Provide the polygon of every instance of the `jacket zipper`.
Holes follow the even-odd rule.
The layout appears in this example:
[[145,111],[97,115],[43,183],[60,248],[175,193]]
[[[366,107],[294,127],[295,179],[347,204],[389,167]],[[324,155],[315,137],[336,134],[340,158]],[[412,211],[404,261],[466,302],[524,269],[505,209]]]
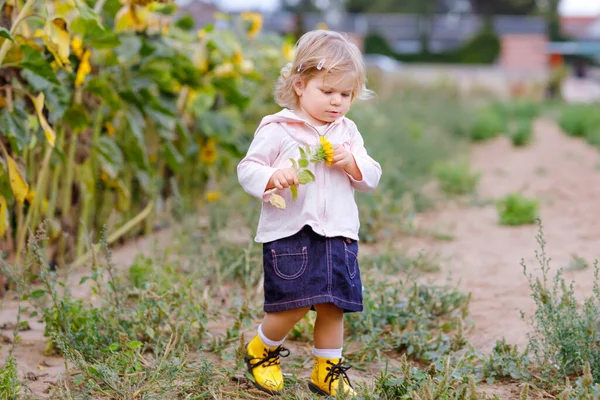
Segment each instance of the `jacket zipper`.
[[[323,224],[322,231],[323,236],[326,236],[325,226],[326,224],[326,215],[327,201],[327,197],[326,193],[325,193],[323,201],[322,213],[320,213],[320,218]],[[328,127],[322,135],[319,132],[316,128],[306,122],[304,122],[304,123],[315,131],[319,137],[324,136],[333,128],[333,124]],[[322,177],[324,181],[325,179],[326,173],[322,172]],[[323,182],[325,188],[327,186],[326,182]],[[321,171],[324,171],[322,170],[323,166],[320,167]]]

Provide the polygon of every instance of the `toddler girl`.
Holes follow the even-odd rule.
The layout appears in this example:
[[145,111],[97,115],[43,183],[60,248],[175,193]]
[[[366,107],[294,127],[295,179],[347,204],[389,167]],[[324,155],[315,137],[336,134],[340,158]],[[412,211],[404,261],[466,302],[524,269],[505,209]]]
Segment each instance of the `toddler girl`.
[[[275,90],[275,99],[284,109],[276,114],[263,117],[246,156],[237,167],[239,182],[245,191],[263,201],[255,240],[263,245],[265,316],[256,335],[247,346],[246,364],[256,387],[270,394],[277,394],[284,386],[279,357],[290,354],[282,345],[288,332],[310,309],[317,312],[314,329],[314,367],[308,386],[313,393],[335,396],[340,389],[347,395],[355,394],[346,373],[349,368],[342,357],[344,312],[362,312],[362,287],[357,259],[359,222],[358,211],[353,191],[372,191],[377,186],[381,175],[381,166],[368,155],[362,138],[355,124],[344,116],[355,99],[367,97],[372,93],[365,88],[365,70],[360,50],[339,33],[320,30],[306,33],[298,40],[295,60],[283,68]],[[300,185],[290,159],[299,159],[299,147],[318,147],[321,137],[325,137],[333,144],[334,152],[331,163],[309,164],[317,182]],[[272,188],[286,200],[287,207],[279,210],[268,202]],[[290,188],[297,185],[297,198],[293,202]]]

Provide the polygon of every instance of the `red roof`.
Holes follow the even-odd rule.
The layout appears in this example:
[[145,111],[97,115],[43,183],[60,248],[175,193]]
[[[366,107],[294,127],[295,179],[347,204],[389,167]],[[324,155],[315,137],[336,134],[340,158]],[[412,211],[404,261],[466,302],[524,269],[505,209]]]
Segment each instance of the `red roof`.
[[587,31],[591,24],[600,19],[600,17],[596,16],[563,16],[560,18],[561,22],[562,32],[567,35],[572,36],[576,38],[582,38],[586,36]]

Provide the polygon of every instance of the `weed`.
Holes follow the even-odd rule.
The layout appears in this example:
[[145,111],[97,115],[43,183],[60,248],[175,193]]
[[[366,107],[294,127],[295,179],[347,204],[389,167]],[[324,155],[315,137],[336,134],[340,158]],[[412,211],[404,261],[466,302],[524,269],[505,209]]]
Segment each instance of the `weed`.
[[526,348],[521,354],[516,345],[512,346],[507,343],[504,337],[497,341],[490,355],[484,360],[483,371],[484,378],[487,378],[487,383],[492,384],[496,379],[508,378],[516,380],[521,380],[528,379],[530,375],[531,362],[528,356],[528,351]]
[[600,333],[598,318],[600,314],[600,289],[598,285],[599,268],[597,262],[593,264],[595,277],[593,295],[585,299],[581,307],[576,297],[573,284],[567,285],[560,268],[550,282],[550,260],[547,256],[541,221],[536,239],[542,251],[536,253],[536,258],[541,268],[541,277],[534,278],[522,260],[523,272],[528,280],[536,307],[536,311],[531,317],[534,332],[529,337],[529,346],[539,369],[542,381],[546,385],[553,385],[564,381],[565,377],[583,373],[587,362],[591,367],[591,373],[585,376],[593,376],[593,382],[600,382],[600,350],[596,343]]
[[512,193],[497,202],[497,209],[500,220],[500,224],[505,225],[517,225],[534,224],[538,215],[539,202],[536,200],[531,200],[517,193]]
[[591,370],[590,364],[586,362],[584,368],[583,375],[577,379],[575,387],[572,386],[569,378],[566,378],[566,383],[564,388],[562,388],[561,393],[556,398],[560,400],[568,400],[591,399],[597,400],[600,399],[600,385],[592,383],[594,382]]
[[502,117],[497,111],[490,107],[480,110],[477,115],[470,132],[470,139],[474,141],[484,141],[495,137],[506,131],[506,125]]
[[16,360],[13,356],[9,356],[6,360],[4,364],[0,368],[0,390],[1,398],[6,399],[18,399],[20,395],[21,391],[21,384],[18,375]]
[[531,120],[518,120],[511,125],[509,134],[512,144],[517,147],[525,146],[531,142],[533,138],[533,129]]
[[478,173],[471,171],[469,164],[465,162],[458,163],[454,162],[452,163],[441,164],[435,167],[435,175],[438,181],[440,187],[443,192],[449,195],[466,195],[474,192],[480,179],[480,173]]
[[572,271],[583,270],[588,268],[589,264],[584,258],[579,256],[575,254],[573,254],[571,259],[568,264],[565,268],[565,270]]
[[398,375],[389,374],[387,368],[382,371],[380,376],[376,380],[374,392],[384,399],[420,399],[424,400],[445,399],[481,399],[487,397],[478,393],[472,376],[462,376],[457,372],[460,368],[461,364],[452,366],[449,358],[441,359],[439,363],[433,364],[426,370],[422,370],[411,365],[404,355],[401,359],[400,371]]
[[568,135],[576,137],[585,137],[587,133],[596,128],[599,120],[597,110],[594,106],[583,104],[572,104],[565,107],[559,118],[559,125]]
[[[431,286],[420,284],[410,279],[405,282],[379,282],[365,279],[364,311],[361,316],[348,318],[346,328],[350,340],[359,341],[362,345],[357,354],[362,359],[371,359],[380,357],[383,352],[394,350],[403,351],[413,359],[427,361],[436,360],[464,345],[463,339],[457,340],[450,336],[450,332],[462,329],[463,319],[467,316],[470,297],[449,286]],[[456,339],[463,335],[455,335]]]

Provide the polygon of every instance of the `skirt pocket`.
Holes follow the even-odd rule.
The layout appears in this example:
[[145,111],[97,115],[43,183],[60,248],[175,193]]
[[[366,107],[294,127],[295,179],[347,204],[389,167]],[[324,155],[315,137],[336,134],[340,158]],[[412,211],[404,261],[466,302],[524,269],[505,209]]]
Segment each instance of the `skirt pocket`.
[[345,262],[348,273],[350,279],[355,279],[358,269],[358,261],[357,257],[358,249],[358,245],[356,241],[348,243],[344,240],[345,256]]
[[293,280],[299,278],[306,270],[308,263],[308,254],[307,247],[303,246],[300,252],[277,252],[276,249],[271,249],[272,263],[275,274],[285,280]]

